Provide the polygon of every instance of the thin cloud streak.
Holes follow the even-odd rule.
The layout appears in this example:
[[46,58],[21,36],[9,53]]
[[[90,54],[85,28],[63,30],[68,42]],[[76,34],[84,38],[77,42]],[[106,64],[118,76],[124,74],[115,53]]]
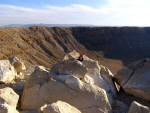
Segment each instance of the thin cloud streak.
[[9,10],[10,9],[19,11],[30,12],[34,12],[32,13],[36,12],[40,11],[38,12],[44,12],[44,11],[37,9],[28,8],[20,7],[12,5],[1,5],[0,3],[0,9],[4,9]]

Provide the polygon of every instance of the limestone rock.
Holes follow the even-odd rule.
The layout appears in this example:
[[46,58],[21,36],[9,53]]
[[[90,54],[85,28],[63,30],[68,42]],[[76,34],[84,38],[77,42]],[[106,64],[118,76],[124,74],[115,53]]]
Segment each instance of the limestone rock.
[[15,56],[10,59],[10,63],[13,65],[15,69],[18,74],[21,72],[23,72],[26,68],[24,64],[20,59]]
[[15,78],[16,74],[16,72],[14,68],[10,63],[9,60],[0,60],[0,82],[3,83],[9,83]]
[[112,73],[107,67],[100,65],[100,74],[103,78],[107,84],[106,86],[108,86],[104,89],[107,91],[108,95],[110,95],[112,97],[116,97],[117,89],[118,86],[116,85],[114,81],[112,81],[112,80],[114,76]]
[[149,86],[150,80],[150,62],[144,62],[140,68],[136,68],[129,79],[125,82],[122,85],[123,89],[128,93],[134,95],[134,96],[142,98],[147,100],[150,101],[150,84]]
[[114,76],[119,84],[121,85],[121,84],[129,79],[131,74],[132,74],[133,70],[131,69],[125,68],[121,70]]
[[5,84],[0,84],[0,89],[8,87],[12,88],[17,94],[21,96],[22,94],[25,82],[26,81],[17,81],[19,82],[12,81],[11,83]]
[[[62,61],[69,60],[70,59],[71,60],[78,59],[79,55],[80,55],[77,51],[73,50],[72,52],[68,53],[63,57]],[[84,55],[84,57],[85,57],[85,56]]]
[[[56,69],[54,65],[55,71],[52,67],[52,75],[59,76],[59,77],[64,75],[63,71],[62,72],[58,71],[65,65],[60,65],[67,62],[68,67],[65,67],[65,68],[67,71],[68,72],[70,71],[70,73],[66,73],[65,74],[65,75],[69,75],[74,76],[78,75],[79,78],[80,76],[80,79],[84,79],[85,82],[90,83],[91,83],[98,86],[98,87],[103,88],[106,92],[108,96],[110,103],[113,103],[113,97],[116,96],[116,90],[114,84],[112,80],[113,75],[109,69],[103,66],[100,66],[98,62],[98,61],[93,60],[89,58],[85,55],[83,55],[83,59],[85,59],[81,62],[77,60],[80,54],[74,50],[74,51],[71,52],[65,55],[61,63],[59,63],[55,66],[57,67]],[[81,66],[73,64],[73,67],[72,64],[72,62],[79,62],[79,63]],[[72,69],[74,73],[72,73],[71,74]],[[59,73],[56,73],[57,72]]]
[[[65,77],[65,75],[60,78],[58,77],[53,78],[53,76],[51,76],[47,70],[42,69],[38,69],[32,74],[30,79],[26,82],[25,87],[23,93],[21,105],[23,109],[37,109],[46,103],[50,103],[55,102],[58,100],[61,100],[75,107],[84,113],[93,113],[94,110],[95,112],[96,113],[100,113],[100,109],[105,112],[107,113],[111,111],[111,107],[108,100],[105,90],[102,89],[95,85],[92,85],[85,82],[81,80],[76,76],[70,75],[69,78],[67,74]],[[88,107],[88,111],[87,109]]]
[[16,108],[18,101],[19,97],[11,88],[7,87],[7,88],[0,89],[0,113],[18,113],[18,110],[17,112]]
[[14,90],[8,87],[5,88],[1,89],[0,90],[0,99],[3,99],[7,104],[12,106],[16,108],[18,102],[19,96],[13,91]]
[[15,108],[5,103],[3,104],[0,103],[0,113],[19,113]]
[[39,111],[41,112],[39,113],[81,113],[78,109],[72,106],[65,102],[59,101],[55,102],[57,103],[53,103],[49,105],[45,105],[41,107]]
[[128,113],[150,113],[150,109],[146,106],[144,106],[140,104],[135,101],[133,102],[132,103],[129,109]]
[[50,78],[50,71],[45,68],[46,67],[40,66],[36,66],[34,72],[29,76],[31,76],[25,85],[27,87],[31,87],[36,85],[39,84],[41,85],[48,81]]
[[108,68],[104,67],[101,67],[98,62],[88,58],[88,57],[84,55],[84,59],[82,62],[77,60],[78,56],[79,58],[79,54],[75,51],[72,52],[64,56],[63,60],[52,67],[51,72],[45,68],[41,68],[39,67],[32,73],[30,78],[27,81],[24,88],[21,105],[23,109],[37,109],[46,103],[50,103],[55,102],[58,100],[64,101],[80,110],[84,113],[91,113],[96,112],[94,113],[106,112],[106,113],[111,111],[111,106],[109,105],[113,103],[113,98],[116,93],[116,90],[114,85],[112,81],[112,77],[113,75]]
[[52,71],[54,75],[71,75],[78,76],[80,78],[84,78],[85,74],[87,73],[87,69],[80,61],[76,60],[65,60],[67,61],[60,62],[54,66],[51,70]]
[[27,66],[25,71],[23,73],[25,81],[26,80],[30,78],[30,76],[35,70],[37,66],[35,65],[31,65],[33,66]]

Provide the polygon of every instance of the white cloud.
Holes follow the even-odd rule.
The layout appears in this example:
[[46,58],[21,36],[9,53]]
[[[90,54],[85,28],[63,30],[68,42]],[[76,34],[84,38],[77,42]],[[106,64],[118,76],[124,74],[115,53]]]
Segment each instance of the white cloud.
[[0,5],[0,24],[26,24],[37,23],[58,24],[87,24],[104,25],[108,25],[106,26],[113,25],[117,25],[121,26],[123,25],[128,26],[126,25],[133,26],[149,26],[150,24],[150,16],[149,12],[150,8],[149,6],[150,2],[149,0],[107,0],[107,4],[104,5],[99,8],[96,8],[89,6],[79,4],[75,4],[68,6],[63,7],[57,6],[52,6],[48,5],[46,6],[42,9],[37,9],[21,7],[10,5]]
[[150,16],[149,12],[150,8],[149,6],[150,2],[149,0],[108,0],[108,2],[107,6],[104,7],[107,8],[109,15],[112,12],[113,13],[115,18],[117,18],[120,22],[121,23],[127,25],[131,25],[146,26],[150,26],[150,20],[149,22]]
[[96,20],[96,16],[99,15],[99,10],[93,8],[88,6],[75,4],[74,5],[63,7],[51,6],[47,6],[43,9],[36,9],[20,7],[16,6],[8,5],[0,5],[0,24],[21,24],[40,23],[58,24],[95,24],[93,23],[97,24],[94,21]]
[[30,8],[27,8],[19,7],[11,5],[0,5],[0,8],[3,9],[10,9],[24,11],[30,12],[34,12],[36,11]]

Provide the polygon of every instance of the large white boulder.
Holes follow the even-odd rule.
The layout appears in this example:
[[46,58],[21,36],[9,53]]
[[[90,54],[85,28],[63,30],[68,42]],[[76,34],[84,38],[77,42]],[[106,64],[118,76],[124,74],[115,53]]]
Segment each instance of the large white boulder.
[[[78,61],[81,63],[82,67],[85,67],[87,71],[84,71],[85,72],[86,72],[84,76],[82,74],[82,76],[86,82],[89,82],[96,85],[101,88],[103,88],[106,92],[110,101],[111,105],[113,102],[113,97],[117,96],[116,95],[116,89],[114,84],[112,80],[113,75],[109,69],[108,68],[101,65],[99,65],[98,61],[93,60],[89,58],[85,55],[83,55],[83,59],[84,59],[82,62]],[[71,64],[67,61],[77,61],[78,58],[80,54],[74,50],[74,51],[71,52],[65,55],[62,61],[63,62],[68,62],[68,66],[69,65]],[[82,68],[78,68],[78,66],[75,68],[71,68],[68,70],[74,70],[78,69],[79,72],[79,69],[82,73],[83,71],[84,70]],[[58,73],[59,74],[55,74],[55,76],[62,75]],[[68,75],[74,75],[70,73],[69,73]],[[58,68],[57,68],[58,70],[60,69]],[[52,70],[51,70],[52,72],[54,71]],[[59,66],[59,63],[58,64]]]
[[150,109],[146,106],[142,105],[135,101],[133,102],[132,103],[129,109],[128,113],[150,113]]
[[47,104],[41,107],[39,111],[41,113],[81,113],[78,109],[65,102],[60,101],[56,101],[58,102],[54,103],[47,105]]
[[10,83],[13,79],[14,81],[15,75],[16,77],[16,72],[14,68],[10,63],[9,60],[0,60],[0,82],[3,83]]
[[0,113],[18,113],[18,111],[16,109],[17,104],[19,99],[19,97],[11,88],[8,87],[0,89]]
[[57,101],[57,100],[61,100],[75,107],[84,113],[101,113],[102,111],[107,113],[110,112],[111,112],[111,107],[105,91],[101,88],[93,84],[90,84],[85,82],[76,76],[70,75],[58,75],[54,77],[54,75],[50,75],[49,71],[43,68],[37,68],[34,73],[33,72],[30,78],[26,83],[24,88],[21,104],[22,109],[38,109],[43,105],[46,103],[53,103]]

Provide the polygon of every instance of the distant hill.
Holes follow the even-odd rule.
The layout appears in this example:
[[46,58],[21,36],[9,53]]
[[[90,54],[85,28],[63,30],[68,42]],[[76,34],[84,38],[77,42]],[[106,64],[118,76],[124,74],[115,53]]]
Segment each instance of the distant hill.
[[5,25],[0,27],[26,27],[39,26],[52,27],[85,27],[83,26],[88,27],[90,26],[92,27],[95,25],[81,24],[8,24],[10,25]]
[[21,28],[13,27],[0,28],[0,59],[6,59],[15,55],[20,58],[28,65],[43,65],[47,67],[50,67],[62,58],[64,54],[73,50],[74,49],[81,53],[85,54],[89,57],[99,61],[102,64],[109,67],[113,72],[116,72],[123,67],[137,60],[145,58],[150,58],[150,28],[128,27],[53,27],[35,26],[30,27],[25,27]]

